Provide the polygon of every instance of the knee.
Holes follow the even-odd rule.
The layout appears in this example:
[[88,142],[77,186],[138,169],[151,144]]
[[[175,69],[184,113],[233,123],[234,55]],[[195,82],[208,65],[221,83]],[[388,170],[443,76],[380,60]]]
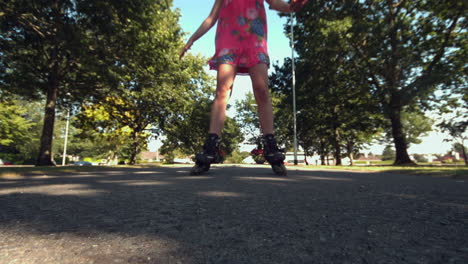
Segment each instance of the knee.
[[223,85],[222,86],[218,86],[216,90],[215,100],[227,101],[229,97],[229,93],[231,88],[231,86]]
[[254,93],[256,101],[260,103],[260,104],[268,102],[270,100],[269,95],[269,91],[267,87],[263,88],[255,89],[255,91]]

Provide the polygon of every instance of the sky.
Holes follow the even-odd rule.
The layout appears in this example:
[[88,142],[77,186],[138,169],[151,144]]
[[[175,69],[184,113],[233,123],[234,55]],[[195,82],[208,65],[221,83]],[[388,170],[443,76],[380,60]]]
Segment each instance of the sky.
[[[267,9],[268,31],[268,50],[272,63],[278,61],[281,65],[285,57],[291,57],[291,51],[289,38],[284,33],[284,26],[287,22],[287,17],[280,18],[276,11]],[[180,23],[183,31],[187,33],[186,40],[194,33],[203,21],[210,13],[214,0],[204,0],[202,5],[200,1],[188,0],[173,0],[173,7],[179,9],[181,14]],[[421,138],[423,142],[417,145],[411,145],[408,151],[411,154],[415,153],[422,154],[439,154],[446,153],[451,147],[452,143],[442,141],[449,137],[445,134],[437,131],[431,131],[428,136]],[[195,54],[199,54],[209,59],[215,53],[214,39],[216,28],[216,24],[213,28],[197,41],[193,45],[189,52]],[[237,76],[234,85],[234,89],[229,103],[233,104],[238,100],[242,100],[248,92],[252,92],[252,88],[249,76]],[[385,146],[374,144],[366,150],[376,154],[381,154]],[[160,146],[160,142],[151,142],[149,145],[150,150],[153,151]],[[241,145],[241,151],[250,151],[253,147],[250,145]],[[236,114],[234,107],[226,114],[232,117]],[[206,70],[215,77],[215,71],[210,71],[206,66]],[[438,118],[434,115],[433,118]]]

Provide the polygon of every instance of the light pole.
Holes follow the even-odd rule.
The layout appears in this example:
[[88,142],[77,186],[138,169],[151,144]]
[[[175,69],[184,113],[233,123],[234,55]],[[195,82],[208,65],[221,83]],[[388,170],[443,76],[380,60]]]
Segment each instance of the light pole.
[[[66,155],[68,139],[69,125],[70,114],[70,110],[71,106],[68,106],[67,110],[66,125],[65,135],[64,144],[63,155],[62,162],[62,166],[65,166],[66,160]],[[67,93],[67,96],[70,96],[70,93]]]
[[293,26],[294,18],[293,13],[290,14],[291,22],[291,38],[290,42],[291,42],[292,63],[292,83],[293,103],[293,122],[294,140],[293,145],[294,143],[294,165],[298,165],[297,152],[298,147],[297,144],[297,134],[296,105],[296,101],[295,84],[296,80],[295,79],[295,68],[294,47],[294,35]]

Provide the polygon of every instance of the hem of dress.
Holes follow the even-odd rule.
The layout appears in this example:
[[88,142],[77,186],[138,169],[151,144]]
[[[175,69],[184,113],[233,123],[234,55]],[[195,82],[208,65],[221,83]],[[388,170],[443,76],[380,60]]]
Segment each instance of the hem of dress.
[[216,65],[216,67],[210,63],[209,62],[210,70],[213,70],[218,71],[219,64],[220,65],[225,64],[232,65],[237,67],[236,75],[249,75],[249,74],[248,70],[253,67],[259,64],[266,64],[268,69],[270,68],[270,64],[263,62],[259,62],[257,63],[247,67],[241,67],[235,64],[229,63],[220,63]]

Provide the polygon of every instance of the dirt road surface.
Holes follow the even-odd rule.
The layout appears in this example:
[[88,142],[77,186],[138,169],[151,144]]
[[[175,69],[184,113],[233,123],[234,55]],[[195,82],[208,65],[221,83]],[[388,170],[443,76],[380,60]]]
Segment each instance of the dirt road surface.
[[468,264],[468,181],[462,180],[392,174],[305,170],[290,168],[288,177],[275,177],[268,166],[247,166],[243,167],[220,165],[213,168],[208,174],[201,176],[188,176],[189,167],[181,166],[154,168],[113,168],[91,172],[75,172],[60,174],[13,176],[0,179],[0,264],[57,263],[63,264],[118,263],[321,263],[449,263]]

